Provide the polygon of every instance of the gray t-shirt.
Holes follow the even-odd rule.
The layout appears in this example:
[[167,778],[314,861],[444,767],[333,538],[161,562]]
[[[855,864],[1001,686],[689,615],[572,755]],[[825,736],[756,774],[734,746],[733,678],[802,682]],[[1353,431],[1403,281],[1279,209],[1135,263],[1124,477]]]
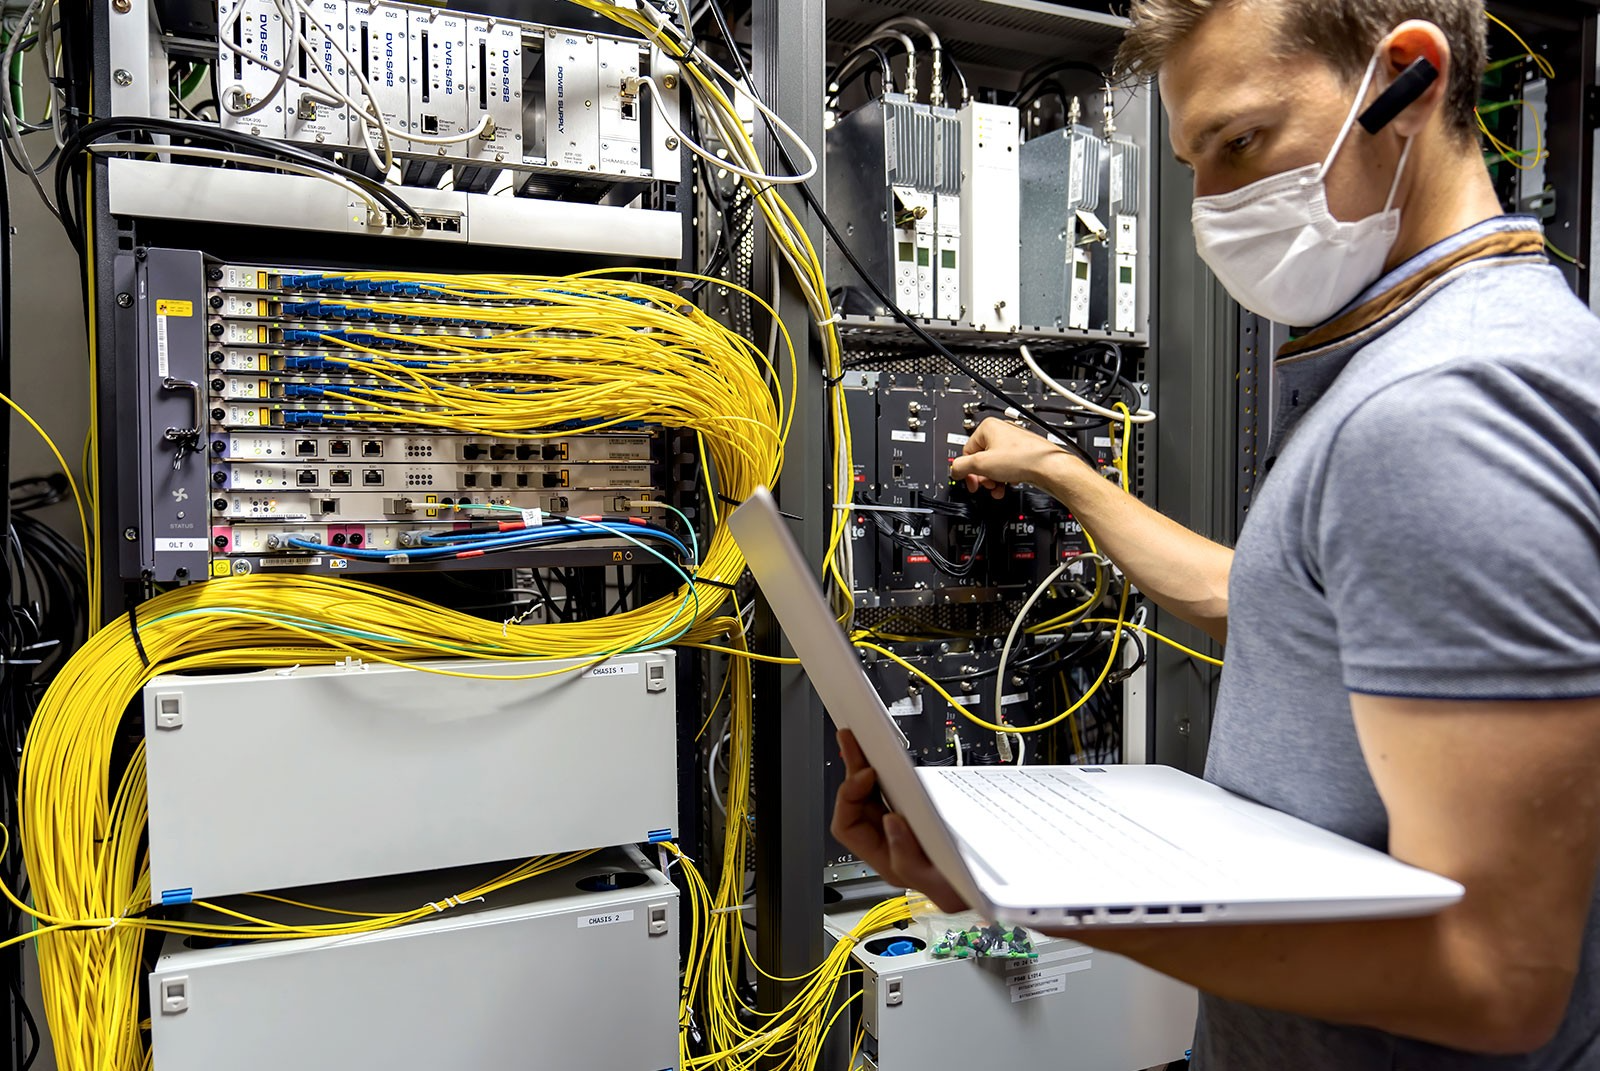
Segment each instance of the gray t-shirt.
[[[1231,574],[1229,639],[1206,776],[1222,786],[1379,849],[1387,848],[1388,820],[1355,736],[1348,693],[1480,700],[1600,696],[1600,325],[1542,257],[1535,223],[1502,217],[1464,232],[1396,270],[1343,316],[1287,347],[1279,360],[1272,465],[1242,533]],[[1600,903],[1598,896],[1585,933],[1582,966],[1565,1021],[1555,1041],[1528,1057],[1479,1057],[1385,1034],[1203,997],[1195,1051],[1195,1071],[1373,1071],[1550,1071],[1600,1068]]]

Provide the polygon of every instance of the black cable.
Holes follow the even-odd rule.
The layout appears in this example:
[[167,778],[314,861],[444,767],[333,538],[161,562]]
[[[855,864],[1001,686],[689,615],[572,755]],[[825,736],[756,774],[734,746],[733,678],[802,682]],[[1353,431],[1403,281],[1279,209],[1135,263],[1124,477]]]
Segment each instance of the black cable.
[[[869,274],[849,246],[808,183],[797,183],[797,188],[809,207],[815,213],[839,251],[884,307],[923,343],[986,391],[999,399],[1047,435],[1056,435],[1081,457],[1092,464],[1094,460],[1072,437],[1060,435],[1055,428],[1032,412],[1028,406],[979,373],[967,362],[958,356],[897,305]],[[793,173],[800,173],[783,142],[783,136],[774,128],[770,119],[763,114],[763,120],[771,132],[783,165]],[[707,4],[724,39],[732,45],[733,36],[717,2]],[[753,87],[755,83],[747,67],[734,49],[738,72],[747,85]]]
[[837,66],[830,78],[825,97],[830,104],[836,105],[842,91],[857,78],[864,75],[873,68],[863,62],[859,68],[852,68],[851,64],[875,56],[878,62],[881,93],[894,92],[893,71],[887,51],[876,43],[869,43],[852,51]]
[[[75,191],[71,179],[80,157],[87,155],[90,144],[116,135],[129,133],[156,134],[215,143],[234,151],[264,158],[261,166],[270,167],[273,160],[285,160],[322,171],[356,185],[382,203],[394,214],[419,227],[423,225],[423,217],[389,187],[371,177],[290,144],[180,120],[136,117],[115,117],[92,121],[69,136],[61,149],[62,157],[56,169],[55,184],[58,204],[62,210],[62,220],[75,249],[82,253],[83,212],[81,204],[76,211],[69,207],[69,195]],[[151,152],[160,152],[160,146],[151,146]]]
[[1109,74],[1092,64],[1074,60],[1063,60],[1052,62],[1024,74],[1022,83],[1013,97],[1014,103],[1028,99],[1028,94],[1036,89],[1052,75],[1064,71],[1076,71],[1093,75],[1100,83],[1102,87],[1111,80]]

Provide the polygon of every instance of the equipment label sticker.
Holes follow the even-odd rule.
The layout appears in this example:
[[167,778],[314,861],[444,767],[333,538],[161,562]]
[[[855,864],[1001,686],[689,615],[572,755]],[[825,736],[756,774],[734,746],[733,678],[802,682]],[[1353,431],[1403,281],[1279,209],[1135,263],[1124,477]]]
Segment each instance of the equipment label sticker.
[[577,928],[581,930],[601,926],[631,922],[634,918],[634,910],[627,910],[603,914],[580,917],[577,921]]
[[184,300],[160,299],[156,303],[156,311],[158,316],[192,317],[194,315],[193,302]]
[[203,539],[159,539],[154,541],[154,551],[159,552],[186,552],[203,551],[207,549],[207,541]]
[[593,667],[584,674],[585,677],[616,677],[639,674],[640,664],[636,662],[606,664]]
[[1083,961],[1040,970],[1031,971],[1012,980],[1009,985],[1011,1002],[1016,1003],[1065,992],[1065,978],[1067,974],[1089,970],[1092,966],[1092,961]]
[[927,436],[925,432],[915,432],[903,430],[895,430],[891,432],[891,439],[894,441],[916,443],[923,443],[927,441]]
[[947,435],[947,445],[965,446],[971,439],[968,435],[952,433]]

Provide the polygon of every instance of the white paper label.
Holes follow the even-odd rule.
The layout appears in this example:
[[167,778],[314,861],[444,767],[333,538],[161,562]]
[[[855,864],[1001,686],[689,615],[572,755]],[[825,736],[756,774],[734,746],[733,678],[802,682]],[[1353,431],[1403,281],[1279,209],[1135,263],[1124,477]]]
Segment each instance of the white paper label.
[[630,909],[621,911],[581,917],[577,920],[577,928],[581,930],[601,926],[631,922],[634,918],[634,911]]
[[158,359],[158,375],[164,379],[169,375],[169,351],[168,318],[165,314],[158,314],[156,318],[157,351]]
[[1114,151],[1110,159],[1109,172],[1110,189],[1109,193],[1110,205],[1113,211],[1121,204],[1124,162],[1121,153]]
[[[1087,946],[1072,944],[1068,944],[1064,947],[1052,952],[1041,952],[1038,959],[1032,962],[1023,960],[1007,961],[1007,972],[1018,976],[1023,972],[1037,972],[1048,964],[1063,960],[1080,958],[1092,955],[1095,950]],[[1011,978],[1014,983],[1019,978]]]
[[1028,694],[1017,694],[1003,695],[1001,701],[1003,707],[1025,702],[1029,698]]
[[894,441],[914,443],[923,443],[927,441],[927,436],[925,432],[914,432],[902,430],[893,430],[890,437]]
[[888,711],[892,717],[901,717],[919,715],[923,712],[922,698],[919,694],[907,696],[897,700],[888,706]]
[[1113,444],[1112,440],[1108,437],[1096,437],[1093,442],[1093,445],[1098,448],[1110,448]]
[[615,677],[631,675],[637,675],[640,671],[640,664],[636,662],[626,662],[624,663],[612,663],[596,666],[586,672],[584,677]]
[[159,539],[154,541],[154,551],[159,552],[183,552],[202,551],[207,549],[207,541],[203,539]]
[[543,522],[543,511],[540,509],[523,509],[521,512],[521,520],[525,528],[530,528],[541,527]]
[[965,446],[970,440],[970,436],[952,433],[947,436],[947,444],[952,445]]
[[1016,1003],[1065,992],[1065,978],[1067,974],[1090,970],[1093,962],[1086,960],[1029,972],[1011,980],[1009,985],[1011,1002]]
[[296,567],[300,566],[313,567],[319,567],[324,563],[320,555],[308,558],[298,557],[285,557],[263,558],[259,560],[262,567]]

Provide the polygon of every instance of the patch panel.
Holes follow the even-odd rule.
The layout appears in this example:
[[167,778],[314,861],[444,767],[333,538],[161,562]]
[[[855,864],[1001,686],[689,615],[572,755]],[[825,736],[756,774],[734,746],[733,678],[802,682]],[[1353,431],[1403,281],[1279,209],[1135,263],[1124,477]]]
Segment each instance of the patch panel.
[[[409,532],[452,533],[518,519],[518,511],[536,511],[554,517],[632,519],[677,526],[656,504],[670,501],[665,429],[639,424],[590,431],[582,425],[529,427],[522,434],[486,435],[469,431],[472,410],[455,403],[448,427],[432,427],[442,410],[431,388],[403,381],[397,370],[427,368],[427,382],[466,386],[484,394],[525,393],[544,380],[524,372],[458,373],[440,364],[439,338],[503,334],[509,326],[467,326],[493,317],[484,304],[415,281],[351,279],[325,272],[212,262],[195,252],[151,249],[135,261],[147,275],[138,312],[148,345],[141,351],[141,381],[153,384],[141,414],[154,444],[141,469],[157,533],[150,545],[170,563],[170,578],[262,568],[264,558],[283,559],[287,568],[383,569],[393,565],[368,551],[404,553]],[[506,544],[484,565],[540,561],[632,562],[637,548],[612,536],[558,546],[534,539]],[[357,339],[382,332],[392,345],[382,377],[365,366],[373,355],[338,348],[329,338]],[[316,319],[339,303],[341,317],[360,302],[382,304],[392,321],[374,325]],[[292,330],[318,336],[318,345],[291,349]],[[442,323],[423,313],[443,305],[462,310]],[[363,552],[336,566],[326,548]],[[447,560],[434,553],[418,561]]]
[[452,492],[444,488],[412,490],[397,498],[394,488],[386,492],[369,490],[361,484],[362,471],[355,467],[326,469],[326,488],[317,487],[218,489],[209,504],[217,523],[280,521],[329,523],[379,521],[393,517],[413,517],[424,520],[467,521],[498,520],[497,509],[536,510],[555,516],[606,516],[623,517],[643,515],[632,489],[582,490],[563,488],[474,492]]
[[222,461],[265,460],[293,458],[316,461],[358,456],[367,459],[385,458],[394,461],[465,460],[570,462],[575,464],[611,462],[647,462],[654,459],[656,440],[653,436],[596,435],[530,440],[500,440],[471,436],[308,433],[304,435],[268,434],[221,434],[212,442],[212,453]]
[[[477,469],[469,465],[421,465],[379,462],[353,456],[342,463],[286,465],[220,463],[214,466],[213,485],[225,490],[242,491],[306,487],[324,489],[340,486],[443,489],[448,491],[554,489],[648,491],[652,488],[650,465],[529,463],[492,469]],[[340,480],[334,474],[347,474]]]

